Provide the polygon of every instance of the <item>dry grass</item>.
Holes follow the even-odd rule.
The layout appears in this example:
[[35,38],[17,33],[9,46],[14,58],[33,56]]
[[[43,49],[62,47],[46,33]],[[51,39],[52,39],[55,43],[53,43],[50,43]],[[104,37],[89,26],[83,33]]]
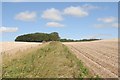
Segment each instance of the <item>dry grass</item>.
[[[28,51],[29,50],[22,52],[22,53],[27,55],[22,55],[21,57],[12,59],[13,60],[8,59],[11,57],[9,56],[3,56],[3,77],[6,78],[11,78],[9,77],[16,78],[48,78],[74,78],[91,77],[90,73],[89,75],[89,70],[86,68],[85,67],[82,62],[78,59],[77,59],[75,55],[71,53],[67,47],[59,42],[53,42],[46,44],[43,46],[38,48],[34,48],[34,50]],[[19,51],[18,54],[21,54]]]

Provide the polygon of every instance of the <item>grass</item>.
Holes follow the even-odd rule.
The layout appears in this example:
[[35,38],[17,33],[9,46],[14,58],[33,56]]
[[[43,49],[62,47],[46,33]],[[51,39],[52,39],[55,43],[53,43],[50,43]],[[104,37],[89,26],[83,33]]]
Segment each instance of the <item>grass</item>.
[[[75,55],[64,45],[59,42],[50,42],[49,44],[45,45],[40,48],[31,51],[27,51],[23,53],[27,53],[27,54],[18,58],[15,58],[11,60],[10,61],[8,56],[3,56],[3,75],[2,73],[3,78],[81,78],[90,77],[89,71],[83,64],[79,59],[77,59]],[[19,51],[18,54],[21,54]]]

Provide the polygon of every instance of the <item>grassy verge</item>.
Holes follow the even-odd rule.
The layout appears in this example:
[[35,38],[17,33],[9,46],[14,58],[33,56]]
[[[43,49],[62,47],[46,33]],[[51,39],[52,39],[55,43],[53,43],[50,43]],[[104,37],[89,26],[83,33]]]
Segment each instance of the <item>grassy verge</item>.
[[9,60],[9,56],[8,59],[5,55],[3,58],[3,78],[75,78],[90,77],[88,69],[86,68],[85,67],[82,62],[78,59],[77,59],[75,55],[71,53],[71,51],[64,45],[59,42],[52,42],[42,47],[30,52],[27,54],[19,58],[13,59],[10,62]]

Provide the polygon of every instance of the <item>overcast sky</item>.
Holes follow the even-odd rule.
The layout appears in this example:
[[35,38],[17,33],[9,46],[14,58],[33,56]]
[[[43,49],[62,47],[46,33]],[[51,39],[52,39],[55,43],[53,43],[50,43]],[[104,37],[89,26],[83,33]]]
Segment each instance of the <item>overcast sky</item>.
[[2,26],[0,29],[0,34],[2,31],[3,35],[3,41],[14,41],[15,38],[19,35],[28,33],[41,32],[51,33],[52,32],[57,32],[59,33],[61,38],[79,39],[88,38],[100,38],[104,39],[117,38],[118,36],[118,3],[116,2],[73,2],[48,2],[21,2],[17,1],[19,2],[10,2],[6,3],[7,2],[2,3]]

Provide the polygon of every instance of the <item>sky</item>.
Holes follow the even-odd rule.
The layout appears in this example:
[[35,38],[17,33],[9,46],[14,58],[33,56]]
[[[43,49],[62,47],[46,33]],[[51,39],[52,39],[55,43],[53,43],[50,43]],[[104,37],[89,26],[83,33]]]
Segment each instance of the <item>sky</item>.
[[119,0],[0,0],[3,2],[80,2],[78,1],[83,2],[119,2]]
[[2,25],[0,28],[0,34],[2,34],[2,41],[14,41],[15,38],[20,35],[30,33],[40,32],[45,33],[58,32],[61,38],[79,39],[94,38],[108,39],[117,38],[118,36],[118,3],[116,2],[3,2],[2,5]]

